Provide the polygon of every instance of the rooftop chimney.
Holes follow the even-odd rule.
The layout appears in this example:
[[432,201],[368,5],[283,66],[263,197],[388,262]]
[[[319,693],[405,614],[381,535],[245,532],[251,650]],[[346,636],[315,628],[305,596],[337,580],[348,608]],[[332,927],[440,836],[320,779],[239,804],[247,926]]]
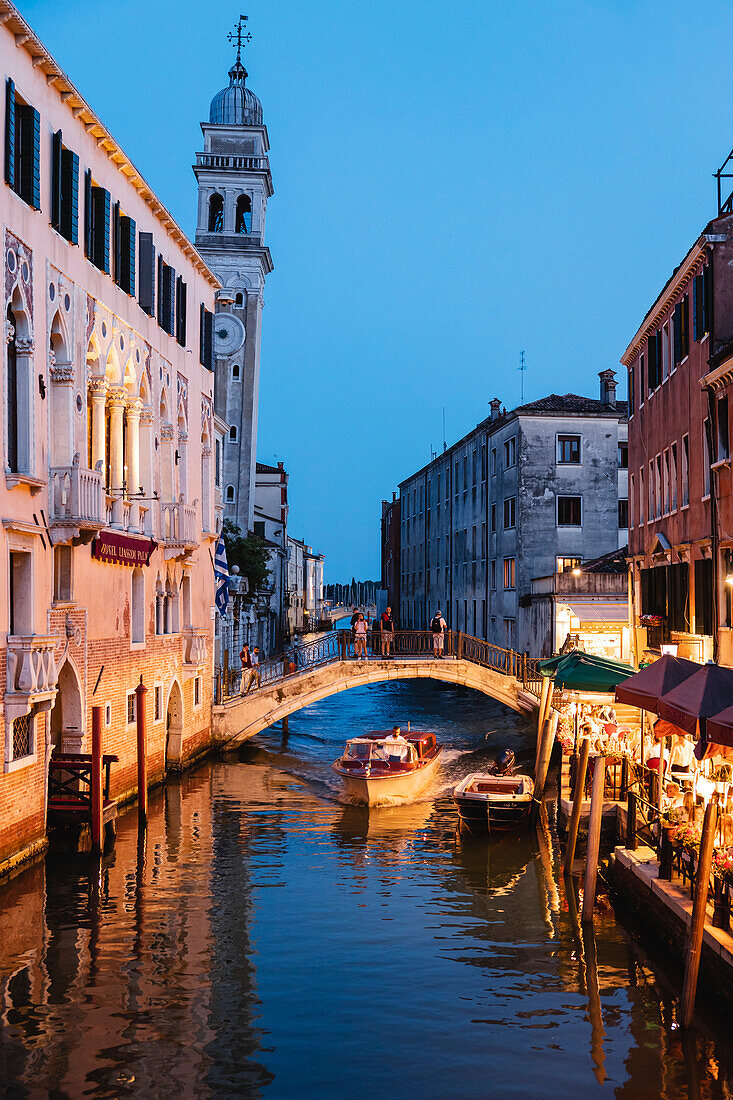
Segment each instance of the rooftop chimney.
[[490,417],[492,421],[498,419],[501,403],[498,398],[494,398],[490,403],[491,413],[491,417]]
[[599,372],[600,386],[600,399],[603,404],[615,405],[616,401],[616,372],[610,369]]

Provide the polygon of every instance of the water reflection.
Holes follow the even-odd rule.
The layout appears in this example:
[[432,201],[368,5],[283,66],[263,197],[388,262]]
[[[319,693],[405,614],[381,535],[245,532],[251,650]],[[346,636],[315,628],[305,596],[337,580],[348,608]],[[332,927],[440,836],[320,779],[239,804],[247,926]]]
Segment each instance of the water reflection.
[[[552,808],[536,833],[507,836],[491,845],[459,830],[452,800],[443,793],[416,804],[371,810],[341,804],[324,780],[333,747],[356,717],[342,708],[292,719],[288,746],[275,730],[249,751],[249,763],[212,761],[151,797],[148,829],[138,833],[135,811],[121,818],[116,850],[110,857],[38,864],[2,886],[0,956],[0,1059],[7,1096],[367,1097],[387,1091],[395,1097],[523,1097],[587,1091],[627,1098],[729,1096],[732,1054],[726,1036],[704,1027],[685,1037],[675,1030],[675,983],[624,934],[609,907],[602,904],[592,933],[579,928],[577,883],[563,878]],[[486,748],[475,733],[508,718],[467,697],[462,738],[454,731],[455,770],[473,770]],[[413,713],[436,703],[413,685],[402,704]],[[442,721],[457,728],[455,707]],[[382,706],[395,709],[394,691]]]

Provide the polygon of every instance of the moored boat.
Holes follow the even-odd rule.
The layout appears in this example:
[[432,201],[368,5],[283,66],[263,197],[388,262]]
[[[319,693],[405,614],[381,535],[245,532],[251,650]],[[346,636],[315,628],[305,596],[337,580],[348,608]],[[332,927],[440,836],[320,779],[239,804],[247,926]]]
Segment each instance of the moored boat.
[[387,804],[415,796],[425,789],[437,769],[442,751],[433,733],[414,731],[402,734],[396,726],[394,731],[376,731],[348,740],[342,756],[332,764],[333,771],[341,778],[346,792],[354,802],[367,805]]
[[462,822],[473,830],[495,832],[519,829],[528,824],[533,801],[534,783],[529,776],[522,774],[513,774],[514,755],[508,750],[500,756],[489,773],[474,772],[470,774],[454,789],[453,796]]

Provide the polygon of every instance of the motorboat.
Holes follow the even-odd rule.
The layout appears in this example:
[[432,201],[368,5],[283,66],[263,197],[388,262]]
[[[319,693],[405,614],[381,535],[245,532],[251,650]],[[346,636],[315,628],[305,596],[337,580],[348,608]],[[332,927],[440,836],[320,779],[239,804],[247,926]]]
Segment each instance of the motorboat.
[[497,832],[519,829],[528,823],[534,795],[534,782],[528,775],[513,773],[514,755],[510,750],[505,750],[497,759],[489,772],[477,772],[469,774],[454,790],[453,795],[462,823],[474,830]]
[[375,731],[347,740],[343,755],[332,764],[332,769],[341,779],[347,794],[353,802],[366,805],[385,805],[413,797],[423,791],[435,773],[443,750],[437,743],[434,733],[414,731],[403,734],[396,729],[392,731]]

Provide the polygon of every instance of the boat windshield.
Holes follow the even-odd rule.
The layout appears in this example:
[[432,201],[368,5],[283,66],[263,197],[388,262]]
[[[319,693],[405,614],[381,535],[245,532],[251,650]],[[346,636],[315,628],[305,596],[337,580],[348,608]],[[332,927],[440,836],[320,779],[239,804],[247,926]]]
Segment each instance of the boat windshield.
[[346,757],[360,761],[365,762],[382,755],[372,751],[377,747],[371,740],[355,740],[347,742],[345,754]]

